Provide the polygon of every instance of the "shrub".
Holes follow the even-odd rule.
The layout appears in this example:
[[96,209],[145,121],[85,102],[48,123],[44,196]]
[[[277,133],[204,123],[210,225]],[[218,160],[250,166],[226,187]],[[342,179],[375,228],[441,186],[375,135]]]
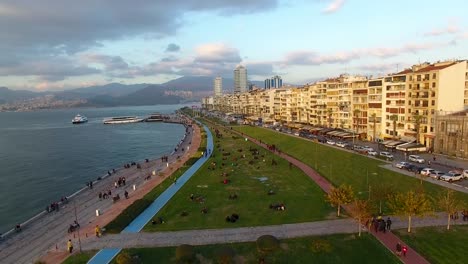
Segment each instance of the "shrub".
[[280,248],[280,244],[279,240],[275,237],[271,235],[263,235],[258,238],[256,242],[257,246],[257,249],[262,253],[266,253],[274,251]]
[[215,257],[218,264],[229,264],[234,263],[234,259],[236,254],[233,248],[223,246],[223,247],[218,248],[215,252]]
[[195,157],[192,157],[186,161],[185,164],[186,166],[190,166],[192,165],[197,161],[198,161],[199,158]]
[[314,240],[311,244],[310,249],[311,247],[312,252],[317,253],[327,253],[331,252],[332,248],[332,246],[329,241],[317,239],[319,240]]
[[117,256],[116,261],[117,264],[133,264],[133,261],[131,256],[126,252],[122,252]]
[[195,254],[193,246],[185,244],[182,244],[176,248],[176,252],[175,257],[177,262],[180,263],[193,263],[195,260]]

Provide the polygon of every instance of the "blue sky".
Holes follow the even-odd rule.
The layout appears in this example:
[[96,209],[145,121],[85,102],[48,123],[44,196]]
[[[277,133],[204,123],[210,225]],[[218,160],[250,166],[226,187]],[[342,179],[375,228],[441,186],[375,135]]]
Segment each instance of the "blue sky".
[[111,82],[132,83],[160,83],[185,75],[196,75],[232,77],[232,71],[238,63],[246,65],[251,80],[261,80],[279,73],[286,83],[302,84],[345,73],[377,76],[397,71],[419,62],[452,59],[467,59],[468,37],[468,19],[464,13],[468,8],[468,2],[459,0],[436,1],[298,0],[287,1],[277,0],[199,0],[195,1],[181,0],[164,1],[160,0],[126,1],[122,0],[82,1],[58,0],[5,0],[0,3],[0,61],[0,85],[15,89],[44,90],[60,90]]

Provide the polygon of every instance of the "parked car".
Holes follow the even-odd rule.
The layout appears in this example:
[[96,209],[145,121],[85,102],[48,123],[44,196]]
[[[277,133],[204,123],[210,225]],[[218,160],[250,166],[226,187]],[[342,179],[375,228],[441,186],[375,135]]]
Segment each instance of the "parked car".
[[431,173],[435,171],[434,169],[430,168],[425,168],[421,170],[420,174],[423,175],[427,176]]
[[373,151],[368,151],[367,154],[373,156],[377,156],[378,153],[377,152],[372,150]]
[[444,172],[440,171],[435,171],[431,173],[430,172],[429,177],[439,180],[441,176],[445,174]]
[[300,136],[300,133],[298,132],[294,132],[295,137],[296,136]]
[[460,173],[452,172],[448,172],[440,177],[440,179],[446,181],[451,182],[461,180],[463,179],[463,175]]
[[418,163],[425,163],[425,159],[417,155],[409,155],[408,159],[411,161]]
[[410,163],[402,161],[402,162],[397,163],[395,166],[396,167],[400,169],[405,169],[407,165],[410,165]]
[[362,149],[367,150],[369,152],[370,151],[374,151],[374,149],[372,147],[364,146],[363,145]]
[[468,169],[467,169],[463,171],[463,174],[464,178],[468,178]]
[[410,171],[420,174],[421,172],[424,168],[425,167],[421,167],[414,164],[410,164],[404,168],[407,169],[409,171]]
[[381,152],[378,154],[382,157],[384,157],[388,160],[393,160],[394,158],[394,157],[391,153],[387,152]]
[[330,145],[335,145],[336,143],[335,142],[331,140],[327,140],[326,143]]

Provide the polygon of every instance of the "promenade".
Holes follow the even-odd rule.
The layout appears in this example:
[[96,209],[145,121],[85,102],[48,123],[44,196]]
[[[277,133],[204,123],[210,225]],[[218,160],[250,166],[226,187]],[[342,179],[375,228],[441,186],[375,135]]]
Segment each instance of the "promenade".
[[[48,263],[59,263],[69,256],[66,250],[66,241],[71,238],[77,252],[79,248],[79,236],[83,244],[94,235],[94,227],[98,225],[103,227],[134,201],[142,197],[180,167],[190,156],[196,152],[200,144],[200,132],[198,126],[192,126],[177,150],[168,156],[168,162],[163,162],[159,159],[146,162],[140,160],[141,170],[133,166],[127,169],[120,169],[114,174],[95,183],[93,189],[86,188],[60,206],[60,210],[48,213],[22,227],[22,232],[12,234],[0,241],[0,258],[2,263],[32,263],[40,258]],[[98,193],[112,190],[112,195],[119,194],[121,199],[115,203],[110,199],[99,200]],[[81,226],[80,230],[70,234],[66,232],[75,219],[75,213]],[[126,177],[126,183],[124,187],[115,188],[114,183],[120,177]],[[146,181],[144,177],[153,171],[158,173]],[[129,199],[124,198],[125,189],[129,194]],[[96,216],[96,209],[99,209],[102,215]],[[160,172],[164,176],[157,176]],[[180,161],[176,160],[180,155]],[[135,190],[132,189],[135,184]]]

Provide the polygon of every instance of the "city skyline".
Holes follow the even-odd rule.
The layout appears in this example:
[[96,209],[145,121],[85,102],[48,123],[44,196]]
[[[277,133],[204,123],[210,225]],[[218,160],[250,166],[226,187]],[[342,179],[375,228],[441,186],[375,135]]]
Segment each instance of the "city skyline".
[[[39,3],[29,0],[0,2],[0,27],[1,37],[0,48],[4,51],[0,56],[0,85],[14,89],[43,90],[59,90],[114,82],[127,83],[160,83],[183,76],[196,75],[230,77],[236,65],[242,64],[249,69],[250,79],[262,81],[271,76],[280,75],[290,83],[303,84],[345,73],[377,76],[399,71],[410,66],[416,61],[422,62],[464,58],[468,41],[468,20],[463,12],[468,6],[467,2],[456,0],[421,4],[413,2],[394,1],[386,2],[331,0],[302,1],[262,0],[245,2],[215,1],[206,0],[193,3],[185,1],[174,1],[169,4],[161,1],[141,1],[137,5],[123,1],[101,1],[97,3],[71,2],[67,5],[58,0],[49,0]],[[424,8],[424,17],[429,19],[414,19],[420,8]],[[279,38],[271,39],[272,32],[278,33]],[[77,12],[70,13],[71,8]]]

